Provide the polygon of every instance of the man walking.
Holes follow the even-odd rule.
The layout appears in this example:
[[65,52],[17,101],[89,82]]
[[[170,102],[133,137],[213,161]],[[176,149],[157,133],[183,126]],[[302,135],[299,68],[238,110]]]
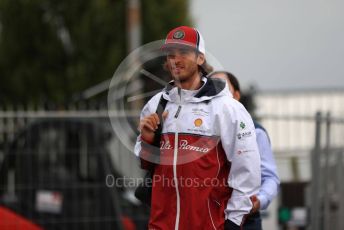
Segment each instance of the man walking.
[[[173,79],[164,90],[153,97],[144,107],[141,113],[139,129],[140,133],[135,148],[135,152],[141,159],[141,167],[154,171],[152,191],[151,210],[148,228],[152,230],[187,229],[215,229],[239,229],[253,206],[250,197],[258,193],[260,184],[260,160],[253,123],[250,116],[243,106],[232,97],[224,82],[218,79],[209,79],[202,75],[207,72],[206,67],[204,40],[198,30],[183,25],[170,31],[161,49],[166,55],[166,66]],[[159,162],[149,162],[151,151],[150,144],[154,141],[155,131],[161,122],[162,126]],[[160,120],[155,112],[161,98],[167,101],[164,114],[164,121]]]

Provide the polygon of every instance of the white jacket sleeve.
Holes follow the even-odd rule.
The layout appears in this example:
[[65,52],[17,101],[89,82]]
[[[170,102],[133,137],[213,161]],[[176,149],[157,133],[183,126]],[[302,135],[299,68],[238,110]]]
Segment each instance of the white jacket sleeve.
[[244,216],[249,213],[252,207],[250,196],[258,194],[261,180],[260,157],[257,145],[254,125],[251,117],[243,106],[238,102],[233,99],[230,104],[225,102],[218,116],[220,131],[222,145],[225,151],[227,158],[231,163],[231,167],[228,179],[228,184],[233,190],[231,197],[228,202],[225,212],[225,217],[238,225],[242,223]]
[[[159,93],[153,97],[146,103],[141,112],[140,116],[140,120],[144,117],[145,117],[153,113],[155,113],[162,93]],[[141,136],[140,134],[137,138],[134,150],[135,155],[138,156],[140,155],[141,149]]]

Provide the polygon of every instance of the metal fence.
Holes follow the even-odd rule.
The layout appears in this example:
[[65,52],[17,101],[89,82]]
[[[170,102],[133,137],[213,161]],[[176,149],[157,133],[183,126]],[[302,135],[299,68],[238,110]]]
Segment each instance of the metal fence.
[[[270,114],[261,115],[259,119],[269,133],[278,169],[282,184],[280,194],[279,207],[286,206],[291,209],[291,219],[287,222],[281,225],[283,229],[297,229],[324,230],[339,230],[344,229],[343,223],[344,213],[344,202],[341,198],[344,194],[342,179],[344,171],[344,119],[333,117],[328,113],[322,113],[318,112],[314,116],[296,115],[268,115]],[[283,185],[289,185],[287,184],[304,186],[305,188],[292,191],[283,191]],[[281,195],[290,196],[286,199],[282,199]],[[276,226],[268,228],[269,229],[276,229]],[[298,193],[303,190],[305,193]],[[278,210],[272,210],[277,213]]]
[[331,117],[330,113],[324,114],[318,113],[316,117],[316,124],[315,147],[312,156],[312,182],[308,194],[309,199],[308,202],[310,210],[310,224],[309,229],[316,230],[321,230],[344,229],[344,201],[342,198],[344,194],[343,178],[344,172],[344,146],[344,140],[343,136],[344,124],[344,119],[338,119]]
[[[263,124],[270,134],[272,146],[274,151],[280,177],[282,183],[278,201],[280,206],[287,205],[295,207],[291,214],[292,220],[287,222],[282,229],[318,229],[324,230],[331,229],[340,230],[344,228],[341,222],[344,218],[342,201],[338,198],[344,195],[340,182],[343,164],[341,160],[344,150],[344,128],[342,120],[344,116],[344,89],[339,88],[335,89],[308,89],[267,91],[258,93],[255,98],[257,106],[256,114],[260,117]],[[277,229],[275,227],[264,229]],[[302,207],[296,207],[301,203]],[[321,114],[316,115],[319,110]],[[331,116],[327,115],[329,111]]]
[[[0,205],[8,208],[48,229],[132,229],[129,227],[136,224],[136,229],[145,229],[149,212],[147,208],[135,202],[132,193],[134,186],[108,186],[107,176],[110,175],[114,178],[125,177],[129,179],[141,178],[143,172],[139,169],[136,157],[123,145],[111,128],[108,111],[104,110],[35,111],[18,110],[14,111],[0,111]],[[344,194],[341,178],[343,174],[344,121],[327,115],[310,116],[265,114],[260,116],[260,120],[269,133],[282,183],[289,182],[310,182],[307,194],[292,194],[292,196],[305,196],[308,216],[304,223],[299,225],[314,230],[343,229],[343,199],[339,199]],[[129,122],[135,126],[137,117],[133,116]],[[272,210],[273,218],[277,219],[277,210]],[[277,229],[276,223],[265,229]],[[113,113],[119,119],[127,119]],[[288,224],[293,228],[293,223]]]
[[[74,110],[68,111],[0,111],[0,210],[10,211],[46,229],[145,229],[149,213],[147,208],[137,202],[133,197],[133,185],[127,185],[123,178],[132,179],[139,178],[142,174],[136,158],[118,139],[111,127],[108,116],[108,111],[103,110],[81,111]],[[6,218],[4,222],[0,223],[0,228],[9,227],[19,228],[18,222],[6,222]],[[121,116],[117,119],[126,119]]]

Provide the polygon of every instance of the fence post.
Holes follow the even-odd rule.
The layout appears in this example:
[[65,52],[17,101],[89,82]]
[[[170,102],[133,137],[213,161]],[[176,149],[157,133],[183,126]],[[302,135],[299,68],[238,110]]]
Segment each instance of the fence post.
[[330,151],[330,141],[331,121],[331,117],[329,111],[326,116],[326,134],[325,132],[326,137],[324,156],[325,158],[324,175],[322,183],[324,187],[323,201],[324,203],[324,229],[326,230],[330,230],[330,224],[331,226],[330,219],[330,198],[331,194],[330,187],[330,181],[332,181],[329,174],[330,174],[329,167]]
[[315,123],[315,143],[313,152],[311,156],[312,168],[312,174],[310,194],[311,198],[310,211],[311,217],[311,221],[310,228],[308,229],[315,230],[319,230],[320,218],[320,198],[319,194],[320,188],[320,167],[320,161],[321,145],[320,140],[321,142],[321,122],[322,116],[320,112],[316,112]]
[[344,174],[343,161],[343,150],[339,150],[337,153],[337,159],[336,157],[337,162],[336,163],[337,165],[336,170],[337,174],[336,177],[337,191],[337,195],[339,204],[337,216],[337,228],[340,229],[344,229],[344,223],[343,219],[344,215],[344,199],[341,198],[342,194],[344,194],[344,187],[342,182],[343,172]]

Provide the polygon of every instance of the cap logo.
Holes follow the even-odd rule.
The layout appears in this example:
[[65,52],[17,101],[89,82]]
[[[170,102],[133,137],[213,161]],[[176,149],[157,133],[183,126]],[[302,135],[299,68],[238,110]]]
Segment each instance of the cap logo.
[[175,39],[183,39],[185,35],[185,32],[181,30],[176,30],[178,31],[174,32],[173,37]]

